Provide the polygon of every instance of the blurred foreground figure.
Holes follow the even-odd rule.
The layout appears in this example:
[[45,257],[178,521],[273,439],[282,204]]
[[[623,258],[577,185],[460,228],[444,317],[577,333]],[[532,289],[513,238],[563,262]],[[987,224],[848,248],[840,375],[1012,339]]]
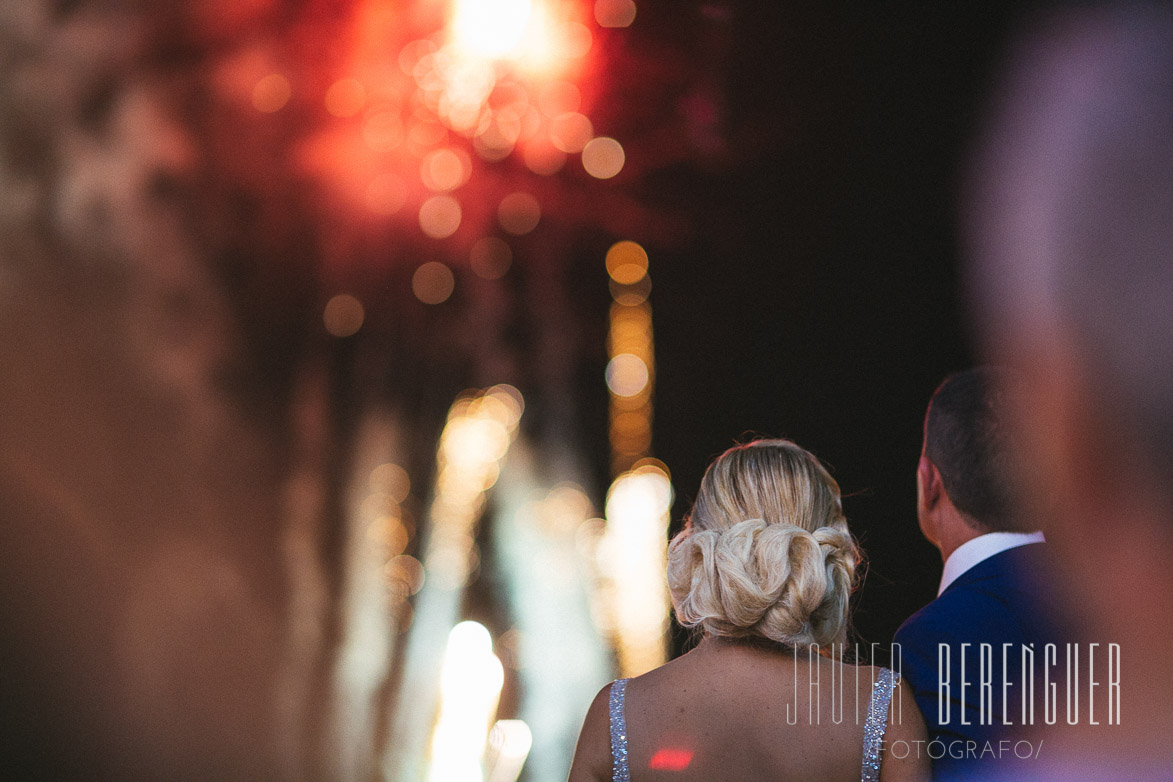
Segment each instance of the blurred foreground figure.
[[1020,366],[1028,387],[1016,418],[1027,448],[1030,511],[1047,520],[1048,536],[1063,564],[1059,586],[1087,640],[1101,643],[1092,675],[1105,657],[1103,645],[1120,644],[1121,724],[1107,725],[1108,692],[1091,686],[1084,660],[1075,724],[1039,754],[1039,777],[1069,779],[1167,779],[1173,744],[1173,687],[1168,650],[1173,617],[1173,6],[1128,4],[1059,15],[1021,48],[993,125],[976,162],[977,186],[971,195],[972,278],[982,336],[991,357]]
[[0,539],[0,768],[12,779],[363,779],[351,742],[336,738],[331,705],[337,566],[331,564],[331,480],[321,457],[332,436],[314,352],[302,323],[314,293],[309,270],[315,250],[287,174],[276,142],[262,138],[257,120],[238,119],[210,85],[238,39],[233,25],[265,31],[270,4],[253,4],[221,18],[230,4],[29,2],[0,4]]

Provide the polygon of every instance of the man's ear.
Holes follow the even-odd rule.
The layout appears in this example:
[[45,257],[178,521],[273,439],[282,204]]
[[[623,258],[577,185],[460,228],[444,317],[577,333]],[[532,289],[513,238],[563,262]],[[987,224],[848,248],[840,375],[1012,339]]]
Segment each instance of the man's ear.
[[918,511],[930,511],[936,508],[937,504],[941,501],[944,490],[939,471],[935,464],[927,457],[922,455],[919,460],[917,471]]
[[941,502],[944,491],[939,471],[930,459],[922,455],[919,460],[917,471],[917,512],[919,526],[924,537],[935,546],[939,546],[939,532],[937,528],[937,514],[933,512]]

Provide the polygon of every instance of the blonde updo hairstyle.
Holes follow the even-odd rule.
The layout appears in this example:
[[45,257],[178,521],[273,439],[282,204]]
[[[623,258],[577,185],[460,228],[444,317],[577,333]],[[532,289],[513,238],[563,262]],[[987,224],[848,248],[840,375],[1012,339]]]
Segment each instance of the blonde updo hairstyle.
[[702,629],[708,635],[737,638],[762,638],[792,647],[846,644],[849,600],[861,554],[843,515],[838,485],[815,456],[786,439],[763,439],[730,448],[709,466],[684,530],[669,545],[667,578],[677,619],[683,626]]

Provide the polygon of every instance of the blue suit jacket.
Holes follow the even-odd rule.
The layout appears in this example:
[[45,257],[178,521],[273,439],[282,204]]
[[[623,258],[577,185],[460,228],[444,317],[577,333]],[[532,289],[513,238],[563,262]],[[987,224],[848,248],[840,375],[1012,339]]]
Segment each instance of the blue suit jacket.
[[[1034,644],[1036,667],[1042,663],[1042,645],[1057,641],[1056,622],[1045,591],[1046,543],[1033,543],[1007,550],[985,560],[960,575],[940,596],[908,619],[894,637],[893,667],[899,666],[925,719],[930,739],[943,741],[946,749],[942,758],[935,759],[943,750],[938,745],[929,756],[934,758],[934,777],[945,778],[969,765],[974,747],[979,754],[989,741],[997,748],[999,740],[1011,739],[1022,726],[1022,645]],[[990,666],[985,680],[993,682],[986,724],[982,724],[980,706],[980,644],[990,644]],[[946,698],[949,715],[941,714],[940,683],[945,675],[950,683]],[[1011,683],[1006,695],[1007,717],[1015,726],[1003,726],[1003,680]],[[938,644],[947,644],[949,655],[943,666]],[[1003,671],[1003,644],[1010,644],[1006,665]],[[1036,676],[1035,693],[1042,690],[1042,681]],[[978,760],[990,760],[988,754]],[[962,691],[963,680],[969,685]]]

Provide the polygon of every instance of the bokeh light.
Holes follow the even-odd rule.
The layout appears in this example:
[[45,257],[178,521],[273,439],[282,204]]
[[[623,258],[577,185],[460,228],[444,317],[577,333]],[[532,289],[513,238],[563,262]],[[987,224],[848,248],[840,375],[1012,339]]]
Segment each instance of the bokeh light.
[[252,93],[252,101],[255,108],[259,111],[266,113],[273,113],[285,106],[291,96],[291,88],[287,79],[282,74],[274,73],[261,79],[255,86]]
[[328,112],[336,117],[343,118],[351,117],[359,113],[363,109],[366,99],[366,89],[360,82],[352,78],[344,78],[333,83],[327,91],[325,97],[325,105]]
[[563,168],[567,157],[565,152],[559,149],[551,143],[543,141],[533,141],[526,145],[523,155],[523,159],[527,167],[536,174],[547,176],[555,174]]
[[[490,771],[485,782],[516,782],[533,745],[533,735],[529,727],[523,720],[498,720],[490,731],[485,765]],[[504,640],[502,637],[498,642],[499,648]]]
[[453,8],[451,25],[455,43],[458,49],[474,56],[490,58],[502,58],[518,48],[530,23],[534,11],[532,0],[496,0],[489,2],[482,0],[457,0]]
[[464,620],[450,630],[441,670],[439,711],[432,737],[428,782],[484,782],[482,763],[490,726],[493,722],[504,680],[503,666],[492,650],[492,639],[487,629],[479,623]]
[[637,395],[647,387],[650,378],[650,374],[647,364],[639,357],[630,353],[620,353],[612,358],[606,367],[606,380],[608,388],[615,394],[622,397],[632,397]]
[[627,452],[643,452],[650,448],[652,436],[651,423],[643,412],[636,412],[626,411],[617,413],[611,422],[610,437],[621,450]]
[[541,216],[540,204],[533,195],[523,192],[515,192],[502,199],[498,209],[498,219],[502,228],[509,233],[516,235],[523,235],[532,231],[539,223]]
[[581,94],[577,86],[567,81],[553,81],[540,90],[536,104],[542,113],[551,118],[555,117],[561,114],[575,112],[581,107]]
[[323,320],[327,332],[336,337],[348,337],[358,332],[362,326],[365,318],[365,313],[362,303],[355,297],[348,294],[338,294],[331,298],[324,307]]
[[417,594],[423,586],[425,579],[425,571],[423,565],[413,557],[401,554],[392,558],[384,567],[384,578],[388,583],[398,582],[404,585],[408,594]]
[[472,164],[467,153],[459,149],[443,148],[430,152],[421,163],[421,180],[428,189],[441,192],[457,189],[467,182],[472,172]]
[[621,28],[630,26],[634,21],[636,14],[636,6],[633,0],[596,0],[594,10],[596,20],[601,27],[608,28]]
[[645,464],[621,475],[613,482],[606,500],[606,529],[597,551],[599,569],[610,582],[609,608],[617,642],[621,672],[625,676],[639,675],[663,663],[666,657],[665,631],[668,625],[669,598],[664,577],[666,559],[668,522],[673,493],[668,475],[654,464]]
[[435,52],[437,47],[433,41],[426,39],[419,39],[406,44],[400,51],[398,58],[399,65],[404,74],[411,76],[418,62],[424,57]]
[[389,462],[376,466],[370,474],[370,481],[372,489],[376,491],[386,492],[395,503],[402,503],[407,497],[410,491],[410,479],[405,469],[394,463]]
[[580,152],[592,138],[594,133],[592,124],[586,116],[577,112],[567,112],[558,115],[553,118],[550,125],[550,135],[551,143],[561,151],[572,154]]
[[407,197],[407,190],[403,181],[393,174],[385,173],[375,176],[368,186],[366,194],[366,202],[369,209],[376,214],[383,215],[390,215],[396,213],[405,205]]
[[408,545],[410,537],[407,528],[400,519],[394,516],[387,515],[379,517],[372,521],[368,529],[368,537],[384,557],[392,558],[403,553]]
[[411,150],[414,154],[421,155],[432,148],[445,142],[448,137],[448,131],[441,123],[425,116],[419,116],[418,112],[412,120],[408,134],[408,140]]
[[652,286],[650,277],[645,275],[636,282],[629,285],[619,284],[613,278],[609,283],[609,288],[615,302],[626,307],[634,307],[646,301],[651,293]]
[[403,124],[398,114],[392,111],[379,111],[368,117],[363,126],[363,137],[368,147],[375,151],[382,152],[394,149],[402,143],[404,135]]
[[420,266],[412,276],[412,290],[415,296],[422,302],[428,304],[441,304],[451,296],[455,283],[453,272],[445,264],[438,262],[429,262]]
[[597,137],[588,142],[582,150],[582,163],[588,174],[599,179],[608,179],[617,175],[623,168],[625,161],[625,155],[622,145],[616,140],[609,137]]
[[431,238],[440,239],[450,236],[459,228],[462,217],[462,212],[459,202],[449,196],[440,195],[428,199],[421,205],[419,213],[419,223],[422,231]]
[[648,267],[648,257],[646,252],[637,242],[625,240],[616,243],[608,250],[605,260],[607,270],[610,276],[614,281],[623,285],[631,285],[638,282],[647,275]]
[[508,244],[502,239],[495,237],[486,237],[477,241],[473,246],[470,252],[470,265],[473,272],[483,279],[498,279],[504,276],[510,267],[512,260],[512,251]]

